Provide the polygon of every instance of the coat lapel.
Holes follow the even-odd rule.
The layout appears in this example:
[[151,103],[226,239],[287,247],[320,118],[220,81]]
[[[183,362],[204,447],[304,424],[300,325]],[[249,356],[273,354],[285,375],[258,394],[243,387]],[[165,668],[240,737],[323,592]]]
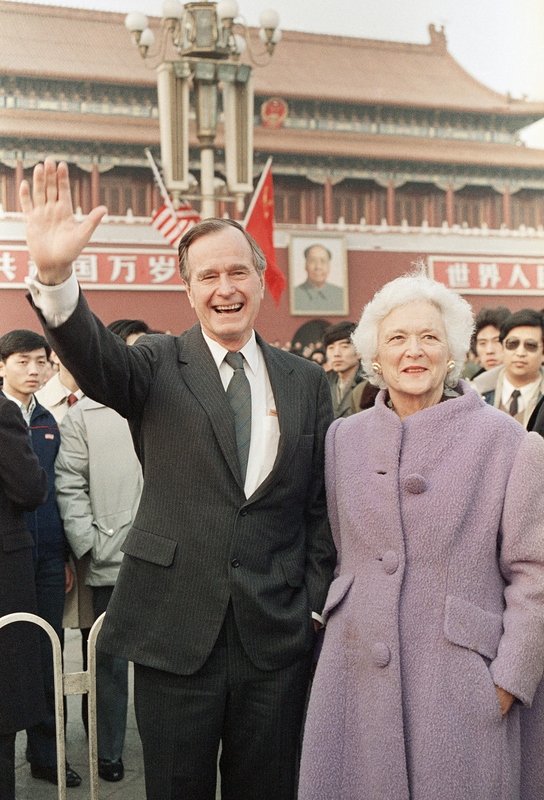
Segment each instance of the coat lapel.
[[243,489],[236,445],[234,419],[214,360],[197,324],[187,331],[185,336],[178,338],[178,356],[182,376],[189,389],[202,406],[209,418],[218,442],[226,460],[238,484]]

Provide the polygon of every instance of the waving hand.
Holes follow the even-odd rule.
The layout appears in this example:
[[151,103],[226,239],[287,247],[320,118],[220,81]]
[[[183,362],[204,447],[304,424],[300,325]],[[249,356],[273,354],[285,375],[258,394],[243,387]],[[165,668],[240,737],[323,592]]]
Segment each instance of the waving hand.
[[106,206],[97,206],[80,224],[76,221],[73,210],[67,163],[61,161],[57,167],[54,161],[49,158],[34,167],[32,199],[28,182],[23,180],[20,189],[20,201],[26,224],[26,234],[29,251],[36,265],[40,282],[44,284],[53,285],[61,283],[70,276],[73,262],[88,243],[94,231],[107,211]]

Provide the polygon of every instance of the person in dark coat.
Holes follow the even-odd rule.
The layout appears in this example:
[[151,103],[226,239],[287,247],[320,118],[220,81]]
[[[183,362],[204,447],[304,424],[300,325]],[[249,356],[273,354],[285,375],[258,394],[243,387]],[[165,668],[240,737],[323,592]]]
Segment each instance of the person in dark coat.
[[374,407],[333,423],[327,435],[326,474],[329,515],[339,559],[325,607],[326,629],[309,705],[303,745],[299,800],[542,800],[544,796],[543,688],[544,642],[544,442],[510,416],[489,405],[459,377],[473,326],[470,306],[454,292],[418,272],[387,284],[365,309],[353,339],[370,380],[381,388]]
[[[36,595],[32,554],[33,540],[25,522],[24,511],[34,511],[44,500],[48,490],[47,477],[31,447],[21,413],[13,402],[0,395],[0,617],[17,612],[37,613]],[[0,800],[15,800],[14,752],[16,732],[39,723],[45,718],[46,712],[40,661],[39,628],[32,624],[18,622],[0,629]]]
[[350,406],[351,392],[363,379],[360,367],[360,358],[355,349],[351,340],[351,336],[356,327],[355,323],[346,320],[334,324],[328,327],[323,334],[323,343],[326,350],[326,359],[331,368],[326,374],[329,381],[335,419],[349,416],[351,412]]
[[501,327],[511,313],[507,307],[499,306],[487,306],[481,309],[475,320],[475,328],[471,343],[471,349],[478,357],[480,368],[470,376],[471,381],[480,374],[501,365],[504,359],[503,343],[500,337]]
[[[33,537],[34,578],[39,615],[52,625],[58,637],[62,640],[62,624],[65,592],[71,589],[73,574],[67,562],[68,551],[61,517],[56,503],[54,462],[60,446],[60,433],[53,415],[36,400],[34,393],[41,387],[47,366],[50,349],[44,337],[30,330],[19,329],[0,336],[0,374],[3,379],[2,394],[19,407],[26,425],[31,446],[47,474],[50,489],[44,502],[32,512],[25,512],[27,526]],[[27,758],[30,763],[32,777],[57,784],[57,757],[53,658],[51,640],[43,629],[40,633],[43,681],[48,709],[47,718],[38,724],[27,728]],[[79,786],[81,778],[67,763],[66,768],[66,782],[68,787]]]

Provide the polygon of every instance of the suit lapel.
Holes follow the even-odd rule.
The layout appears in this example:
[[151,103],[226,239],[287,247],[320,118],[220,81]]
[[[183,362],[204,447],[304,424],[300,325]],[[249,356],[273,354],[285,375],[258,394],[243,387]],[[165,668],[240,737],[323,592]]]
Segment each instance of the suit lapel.
[[230,469],[239,485],[243,489],[236,445],[234,420],[216,364],[202,335],[199,324],[187,331],[183,338],[178,339],[178,355],[182,377],[191,392],[199,402],[208,415],[218,442]]
[[[189,389],[207,413],[224,456],[239,486],[243,489],[237,452],[234,421],[217,367],[201,333],[200,326],[196,325],[178,340],[178,355],[182,377]],[[257,342],[262,350],[274,396],[280,429],[280,437],[277,456],[272,471],[250,498],[252,502],[264,495],[283,474],[291,462],[298,444],[301,417],[304,409],[304,399],[300,383],[295,377],[293,368],[279,358],[274,348],[266,344],[257,333]]]

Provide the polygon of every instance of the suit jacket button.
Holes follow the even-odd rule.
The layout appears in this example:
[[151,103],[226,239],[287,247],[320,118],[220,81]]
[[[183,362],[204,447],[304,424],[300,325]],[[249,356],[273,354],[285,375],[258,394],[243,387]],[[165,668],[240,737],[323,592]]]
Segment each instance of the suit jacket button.
[[242,509],[240,512],[241,517],[242,516],[246,516],[248,512],[246,509]]
[[231,566],[234,568],[236,568],[240,566],[240,561],[237,559],[233,559],[231,562]]

